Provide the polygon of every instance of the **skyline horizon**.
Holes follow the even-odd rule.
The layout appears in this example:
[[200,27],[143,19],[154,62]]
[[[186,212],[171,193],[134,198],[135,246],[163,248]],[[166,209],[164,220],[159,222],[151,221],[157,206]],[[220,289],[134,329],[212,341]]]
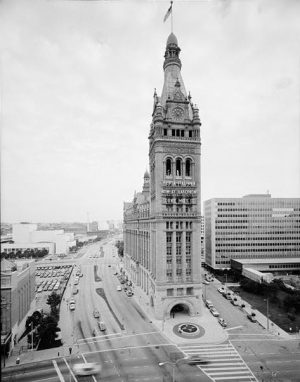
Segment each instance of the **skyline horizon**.
[[[45,0],[3,0],[1,4],[0,22],[3,56],[0,78],[3,84],[1,96],[2,107],[1,178],[1,220],[10,223],[21,221],[66,222],[87,221],[86,214],[90,213],[90,220],[123,219],[123,203],[132,201],[135,190],[142,191],[144,169],[149,169],[148,141],[153,103],[153,88],[160,96],[163,85],[163,56],[167,39],[170,33],[170,20],[163,22],[167,3],[147,1],[118,3],[110,2],[49,2]],[[298,47],[300,42],[300,3],[296,1],[287,3],[283,0],[254,0],[250,3],[216,0],[212,2],[173,2],[175,33],[180,48],[181,72],[184,86],[198,106],[201,123],[201,207],[208,200],[215,198],[239,198],[248,194],[260,194],[270,192],[273,198],[298,198],[300,193],[300,92]],[[140,15],[135,21],[131,19],[132,12]]]

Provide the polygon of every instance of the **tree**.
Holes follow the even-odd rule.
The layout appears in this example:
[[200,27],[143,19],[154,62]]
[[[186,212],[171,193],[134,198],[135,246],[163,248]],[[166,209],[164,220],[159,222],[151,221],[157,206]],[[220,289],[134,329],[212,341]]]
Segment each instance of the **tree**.
[[124,242],[122,241],[117,241],[115,245],[118,249],[118,255],[121,257],[123,257],[124,253]]
[[60,304],[61,300],[61,296],[56,293],[57,292],[52,292],[48,297],[48,298],[46,302],[49,306],[50,305],[51,310],[51,314],[55,316],[59,315],[58,314],[58,310],[57,306]]
[[58,330],[57,321],[54,316],[49,315],[45,315],[47,316],[44,316],[40,325],[38,329],[38,334],[40,339],[39,350],[41,349],[45,349],[61,345],[61,341],[56,341],[57,333]]

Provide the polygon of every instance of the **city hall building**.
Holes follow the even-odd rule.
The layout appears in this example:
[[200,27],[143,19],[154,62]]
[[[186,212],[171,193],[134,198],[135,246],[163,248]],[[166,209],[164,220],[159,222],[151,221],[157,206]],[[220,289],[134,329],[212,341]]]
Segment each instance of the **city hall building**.
[[238,263],[240,267],[249,267],[268,272],[300,270],[300,198],[272,198],[270,194],[254,194],[238,198],[216,198],[205,201],[204,205],[205,227],[205,246],[206,264],[213,269],[228,269],[234,264],[235,269]]
[[201,150],[199,109],[191,102],[191,97],[186,91],[181,74],[180,49],[175,35],[171,33],[167,41],[163,67],[164,71],[164,81],[161,97],[154,93],[154,104],[149,139],[149,163],[150,175],[147,170],[144,176],[143,191],[135,194],[132,202],[124,204],[124,266],[129,277],[134,283],[136,288],[140,288],[147,298],[149,304],[157,319],[164,319],[174,312],[181,311],[191,315],[201,314],[201,279],[200,275],[201,259],[201,226],[200,159]]

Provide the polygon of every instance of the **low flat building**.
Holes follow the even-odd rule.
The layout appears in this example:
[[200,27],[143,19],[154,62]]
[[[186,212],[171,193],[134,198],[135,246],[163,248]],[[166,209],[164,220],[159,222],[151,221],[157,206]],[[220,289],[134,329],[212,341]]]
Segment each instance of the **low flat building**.
[[22,253],[28,250],[34,250],[47,249],[51,255],[69,254],[69,248],[75,246],[76,244],[74,233],[69,232],[65,233],[63,229],[51,230],[37,230],[37,224],[25,223],[18,223],[13,225],[13,243],[6,243],[2,245],[2,252],[8,253],[13,252],[15,253],[19,251]]
[[231,268],[240,272],[243,272],[243,270],[249,268],[257,270],[261,272],[285,272],[300,271],[300,258],[293,258],[259,259],[231,259]]
[[289,270],[290,259],[296,259],[296,264],[300,263],[300,198],[272,198],[270,194],[256,194],[245,196],[241,198],[216,198],[205,201],[204,205],[205,227],[205,251],[206,265],[214,269],[230,269],[231,260],[251,259],[259,263],[263,262],[267,259],[272,259],[273,265],[279,265],[276,260],[281,259],[280,268],[287,264]]

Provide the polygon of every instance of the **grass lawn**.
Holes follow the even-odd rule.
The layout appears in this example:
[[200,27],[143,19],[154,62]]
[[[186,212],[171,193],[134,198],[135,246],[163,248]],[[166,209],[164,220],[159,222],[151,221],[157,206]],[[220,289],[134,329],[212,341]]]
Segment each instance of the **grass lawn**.
[[[290,328],[292,328],[291,333],[300,331],[300,314],[294,315],[295,319],[291,320],[282,302],[287,295],[287,293],[283,291],[278,291],[277,296],[278,300],[275,302],[269,301],[269,318],[276,324],[280,327],[287,332],[290,332]],[[267,304],[265,300],[267,296],[253,294],[245,291],[239,287],[231,287],[231,289],[239,294],[243,300],[247,301],[253,308],[259,311],[266,316],[267,314]]]

